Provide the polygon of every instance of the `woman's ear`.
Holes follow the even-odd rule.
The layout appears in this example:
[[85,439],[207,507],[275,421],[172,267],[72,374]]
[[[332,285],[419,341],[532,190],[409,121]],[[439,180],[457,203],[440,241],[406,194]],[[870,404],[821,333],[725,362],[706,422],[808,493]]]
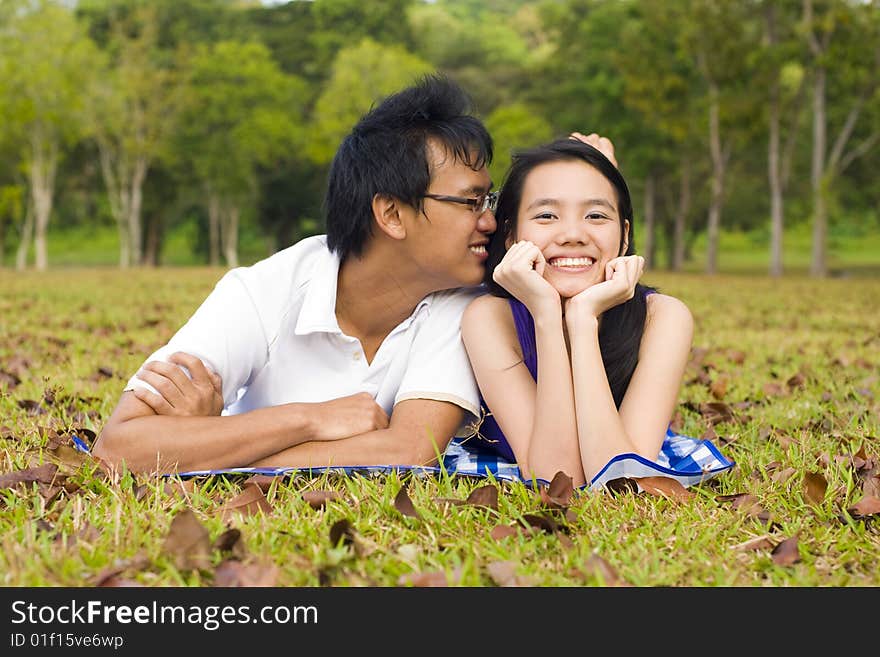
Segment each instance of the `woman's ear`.
[[406,236],[405,224],[401,215],[405,208],[398,199],[388,195],[376,194],[372,200],[371,206],[374,221],[380,230],[385,234],[393,239],[404,239]]
[[630,220],[624,220],[623,232],[622,237],[622,246],[621,250],[620,255],[626,254],[629,244],[629,238]]

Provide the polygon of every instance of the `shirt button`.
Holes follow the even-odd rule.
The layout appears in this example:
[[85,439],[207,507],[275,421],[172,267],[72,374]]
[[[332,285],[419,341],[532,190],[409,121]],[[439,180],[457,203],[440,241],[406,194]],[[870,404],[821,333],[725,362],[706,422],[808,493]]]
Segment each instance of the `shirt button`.
[[361,354],[358,352],[356,352],[352,354],[353,358],[353,360],[358,361],[361,359]]

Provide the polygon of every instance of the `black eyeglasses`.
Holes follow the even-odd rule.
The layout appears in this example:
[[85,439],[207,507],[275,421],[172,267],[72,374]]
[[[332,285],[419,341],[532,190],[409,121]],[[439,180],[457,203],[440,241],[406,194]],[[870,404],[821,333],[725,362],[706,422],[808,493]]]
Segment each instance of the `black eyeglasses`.
[[440,201],[452,202],[466,205],[470,207],[471,211],[477,214],[482,214],[488,209],[495,213],[499,192],[495,191],[472,198],[444,195],[425,193],[424,197]]

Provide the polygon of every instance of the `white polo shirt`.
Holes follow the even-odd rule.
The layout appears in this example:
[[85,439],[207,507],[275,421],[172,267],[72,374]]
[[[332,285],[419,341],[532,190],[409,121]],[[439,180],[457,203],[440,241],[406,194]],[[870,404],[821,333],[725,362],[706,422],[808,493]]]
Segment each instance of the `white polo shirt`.
[[[421,398],[452,402],[470,413],[465,424],[479,416],[479,392],[460,335],[460,317],[469,302],[484,291],[479,287],[443,291],[428,295],[416,307],[411,315],[389,333],[368,365],[360,341],[341,332],[335,314],[339,258],[328,250],[325,236],[318,235],[303,240],[251,266],[232,269],[225,274],[195,313],[167,344],[152,354],[147,360],[164,360],[177,350],[197,356],[223,379],[224,414],[237,414],[260,408],[292,402],[321,402],[361,392],[369,392],[389,415],[398,401]],[[150,385],[133,376],[126,385],[126,391],[138,386],[153,390]]]

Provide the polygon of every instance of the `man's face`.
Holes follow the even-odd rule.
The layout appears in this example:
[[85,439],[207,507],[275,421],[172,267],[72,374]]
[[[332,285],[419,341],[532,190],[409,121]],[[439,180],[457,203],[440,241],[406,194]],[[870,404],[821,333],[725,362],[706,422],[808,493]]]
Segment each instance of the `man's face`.
[[[408,236],[410,255],[435,290],[480,284],[483,278],[489,237],[497,228],[492,210],[477,211],[465,203],[425,197],[422,212],[416,214]],[[432,179],[426,193],[433,195],[457,197],[461,199],[473,199],[488,194],[493,183],[485,167],[475,170],[458,160],[437,142],[429,141],[429,160],[432,164]]]

